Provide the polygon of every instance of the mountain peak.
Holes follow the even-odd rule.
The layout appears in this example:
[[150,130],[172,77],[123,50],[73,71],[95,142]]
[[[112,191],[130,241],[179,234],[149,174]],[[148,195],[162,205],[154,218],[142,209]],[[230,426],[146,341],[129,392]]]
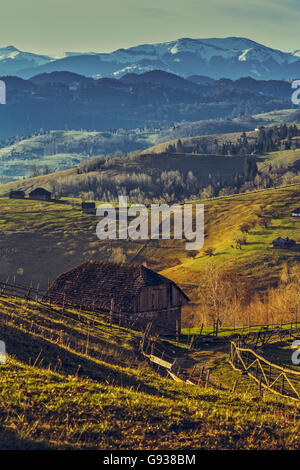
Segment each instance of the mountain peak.
[[0,50],[13,51],[19,51],[15,46],[11,45],[7,46],[6,46],[2,48],[0,48]]
[[39,55],[20,51],[13,46],[0,49],[0,75],[17,75],[24,78],[29,78],[35,75],[57,71],[67,71],[94,78],[115,78],[134,73],[141,74],[155,70],[160,70],[186,78],[190,76],[204,76],[218,79],[223,77],[235,80],[240,78],[249,76],[256,79],[287,79],[298,78],[300,67],[300,50],[291,53],[282,51],[265,46],[245,37],[230,36],[223,38],[193,38],[183,37],[172,41],[153,44],[143,44],[125,49],[121,48],[111,53],[98,53],[92,52],[82,53],[65,53],[63,57],[58,58]]

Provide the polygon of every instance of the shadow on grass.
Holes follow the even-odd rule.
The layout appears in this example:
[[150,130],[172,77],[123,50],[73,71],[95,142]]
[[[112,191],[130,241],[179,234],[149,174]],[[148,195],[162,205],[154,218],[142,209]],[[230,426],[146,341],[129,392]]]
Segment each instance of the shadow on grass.
[[43,369],[49,369],[65,376],[73,375],[83,378],[89,378],[98,382],[116,386],[132,387],[153,395],[157,395],[159,393],[157,389],[147,384],[143,381],[143,377],[140,379],[128,370],[122,370],[103,362],[97,362],[90,357],[81,355],[62,346],[20,330],[13,326],[2,324],[0,327],[0,334],[6,344],[7,353],[20,362]]
[[8,429],[0,425],[0,450],[50,450],[54,447],[49,446],[45,443],[41,443],[33,441],[28,439],[24,439],[18,436],[17,433],[10,429]]
[[256,241],[252,242],[248,242],[247,240],[246,246],[259,245],[265,245],[265,243],[263,242]]

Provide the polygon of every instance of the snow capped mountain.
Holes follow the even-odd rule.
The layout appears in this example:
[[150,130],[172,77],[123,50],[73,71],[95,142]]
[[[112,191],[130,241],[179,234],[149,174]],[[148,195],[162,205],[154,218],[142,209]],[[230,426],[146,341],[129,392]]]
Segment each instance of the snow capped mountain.
[[54,60],[50,57],[45,55],[40,55],[21,51],[13,46],[11,45],[6,47],[0,48],[0,75],[14,75],[21,76],[21,71],[27,69],[30,67],[38,67],[48,63],[52,60]]
[[12,59],[16,57],[19,53],[21,51],[19,51],[13,46],[7,46],[9,47],[1,48],[0,49],[0,60]]
[[12,46],[0,49],[0,75],[14,74],[24,78],[43,73],[49,73],[55,71],[66,71],[80,74],[95,78],[108,77],[113,77],[117,78],[129,73],[142,73],[158,69],[186,77],[193,75],[204,75],[216,79],[224,77],[234,79],[249,76],[256,79],[291,79],[300,77],[300,49],[289,53],[267,47],[247,38],[230,37],[226,38],[213,38],[199,39],[183,38],[169,42],[153,44],[144,44],[125,49],[119,49],[111,53],[101,53],[89,52],[85,53],[67,52],[58,58],[22,52]]

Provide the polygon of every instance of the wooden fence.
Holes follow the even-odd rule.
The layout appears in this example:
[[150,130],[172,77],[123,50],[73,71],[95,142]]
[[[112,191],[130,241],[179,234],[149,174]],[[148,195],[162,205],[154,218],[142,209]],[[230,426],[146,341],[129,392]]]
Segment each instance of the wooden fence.
[[253,349],[242,347],[235,342],[231,340],[229,359],[231,366],[236,370],[242,371],[259,384],[260,394],[262,393],[262,388],[282,396],[291,398],[295,400],[300,400],[300,372],[285,368],[271,362],[259,355]]
[[[43,294],[38,285],[35,287],[32,282],[29,286],[24,286],[16,283],[14,280],[10,283],[8,278],[6,282],[0,282],[0,295],[18,298],[29,301],[33,301],[46,308],[55,312],[59,312],[63,315],[74,318],[75,314],[71,310],[76,310],[80,314],[84,312],[90,314],[99,316],[107,323],[125,327],[131,329],[139,330],[143,331],[145,327],[142,318],[141,318],[144,313],[134,314],[132,312],[115,310],[113,299],[109,308],[98,307],[96,301],[88,304],[83,302],[81,305],[74,304],[69,301],[63,293],[60,297],[60,306],[53,304],[51,298],[44,299]],[[170,336],[174,336],[174,331],[166,326],[164,323],[157,320],[155,326],[165,328],[163,329],[170,332]],[[85,320],[80,315],[83,321]]]
[[[240,335],[236,342],[231,340],[229,361],[233,368],[245,373],[259,384],[261,392],[263,388],[277,394],[300,401],[300,372],[285,368],[271,362],[261,356],[254,350],[273,340],[281,340],[287,335],[291,338],[296,338],[295,334],[300,332],[300,327],[290,324],[290,328],[280,329],[271,329],[264,327],[259,331]],[[189,373],[180,366],[180,362],[174,353],[173,357],[163,348],[163,344],[151,335],[151,327],[148,325],[140,343],[140,353],[154,365],[165,370],[167,375],[177,382],[186,383],[193,385],[217,387],[210,379],[210,370],[200,365],[200,370],[195,368]],[[0,295],[20,298],[29,301],[33,301],[56,314],[62,315],[77,322],[89,324],[91,320],[83,315],[67,310],[67,306],[57,307],[41,301],[39,287],[31,285],[26,287],[16,283],[0,282]],[[130,315],[119,312],[118,321],[122,318],[129,328],[133,326],[135,319]],[[113,317],[107,312],[98,312],[95,306],[85,313],[90,313],[94,309],[96,313],[101,313],[110,325]],[[202,340],[207,341],[210,335],[203,335]],[[194,338],[191,338],[190,346],[193,346]]]
[[294,323],[290,323],[282,324],[276,327],[269,327],[269,325],[261,327],[260,330],[256,332],[252,332],[238,336],[237,343],[239,347],[249,347],[252,349],[258,349],[269,343],[282,341],[287,338],[292,338],[296,339],[300,332],[300,326],[298,323]]
[[190,385],[212,386],[216,387],[210,380],[210,369],[205,370],[205,366],[201,366],[200,370],[196,371],[196,365],[189,374],[180,364],[180,358],[176,357],[174,353],[173,357],[163,349],[163,345],[155,338],[151,337],[151,323],[149,323],[146,328],[142,339],[140,343],[140,351],[143,356],[149,360],[152,364],[156,364],[158,368],[162,368],[166,372],[167,376],[180,383],[186,383]]

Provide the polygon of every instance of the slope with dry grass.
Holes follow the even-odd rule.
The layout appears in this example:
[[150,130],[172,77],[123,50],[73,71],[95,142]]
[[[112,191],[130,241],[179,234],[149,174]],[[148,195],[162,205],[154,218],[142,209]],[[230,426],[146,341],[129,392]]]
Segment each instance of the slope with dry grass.
[[[1,337],[7,342],[8,356],[6,364],[0,366],[0,449],[7,449],[216,449],[296,449],[299,445],[299,408],[286,400],[267,395],[262,400],[258,400],[258,391],[240,383],[238,392],[224,391],[176,383],[160,376],[143,363],[129,360],[126,366],[120,366],[121,355],[101,353],[103,344],[95,342],[96,334],[104,340],[117,344],[130,354],[130,346],[138,334],[116,327],[111,328],[100,319],[90,325],[90,344],[86,347],[86,329],[59,315],[51,317],[45,308],[31,302],[25,302],[7,297],[1,297]],[[220,374],[221,360],[229,381],[231,373],[226,372],[226,358],[220,358],[218,368]],[[101,357],[95,359],[93,351]]]

